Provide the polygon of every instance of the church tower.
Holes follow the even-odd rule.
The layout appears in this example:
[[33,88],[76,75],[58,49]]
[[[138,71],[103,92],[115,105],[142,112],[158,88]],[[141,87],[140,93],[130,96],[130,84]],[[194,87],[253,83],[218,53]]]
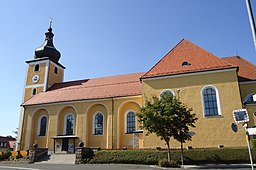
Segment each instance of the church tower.
[[54,47],[53,42],[53,37],[54,35],[52,31],[51,23],[50,21],[50,26],[48,30],[49,31],[45,33],[45,40],[43,44],[39,47],[35,49],[35,52],[34,59],[25,62],[28,64],[26,78],[25,82],[25,86],[23,98],[23,102],[40,92],[45,92],[49,88],[55,83],[59,83],[63,82],[64,75],[64,71],[65,67],[60,64],[59,60],[61,56],[60,52]]

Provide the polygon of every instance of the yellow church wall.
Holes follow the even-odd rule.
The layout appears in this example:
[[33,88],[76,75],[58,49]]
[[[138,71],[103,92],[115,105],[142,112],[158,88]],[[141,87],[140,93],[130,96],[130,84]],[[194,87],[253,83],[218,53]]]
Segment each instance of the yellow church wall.
[[[247,95],[254,93],[255,95],[256,93],[256,84],[255,82],[253,83],[240,83],[241,97],[243,102]],[[248,126],[251,127],[256,125],[256,116],[254,114],[256,111],[256,104],[246,104],[245,107],[247,109],[249,116],[250,120]]]
[[[44,148],[48,146],[46,146],[47,141],[47,137],[48,133],[47,134],[49,122],[48,120],[49,120],[48,112],[46,110],[42,109],[41,109],[37,111],[32,115],[31,114],[32,118],[32,125],[31,129],[32,129],[31,133],[30,146],[33,146],[34,142],[35,143],[39,144],[37,145]],[[46,132],[45,136],[39,136],[38,133],[38,126],[40,119],[41,116],[46,116],[47,118]]]
[[[24,101],[26,101],[32,97],[33,95],[33,89],[35,88],[25,88],[24,99]],[[38,95],[39,92],[42,92],[44,89],[44,87],[42,86],[38,87],[35,87]]]
[[[140,110],[140,105],[136,103],[133,101],[128,101],[119,106],[118,119],[117,123],[118,129],[119,138],[116,140],[119,141],[119,142],[117,147],[120,148],[125,147],[129,148],[133,148],[133,133],[127,133],[125,128],[126,122],[125,123],[126,118],[125,117],[129,111],[134,111],[132,112],[138,113]],[[136,117],[136,130],[140,129],[139,126],[139,124]]]
[[[64,70],[52,62],[50,62],[49,72],[48,83],[48,87],[50,87],[55,83],[59,83],[63,82],[63,78]],[[56,74],[55,75],[54,70],[56,66],[58,70],[58,74]]]
[[[76,148],[79,142],[85,142],[85,146],[90,147],[101,147],[102,149],[111,148],[116,149],[122,147],[126,147],[130,148],[132,147],[127,145],[127,141],[132,141],[132,134],[124,134],[124,113],[127,111],[132,110],[137,113],[142,102],[141,96],[137,96],[135,97],[129,97],[109,99],[100,100],[92,101],[85,101],[54,104],[45,105],[39,106],[26,106],[25,117],[24,137],[22,140],[22,144],[24,147],[24,149],[32,146],[36,140],[40,148],[41,147],[47,147],[53,151],[54,147],[53,137],[59,135],[63,135],[64,122],[64,118],[65,114],[73,112],[75,116],[74,135],[78,137],[76,140]],[[40,116],[38,109],[41,110],[43,109],[48,111],[48,123],[47,137],[40,137],[36,135],[37,130],[36,125]],[[93,114],[97,112],[102,112],[104,115],[104,131],[103,135],[93,135]],[[142,134],[140,134],[139,138],[140,148],[143,144]],[[114,110],[114,116],[112,113],[112,103],[114,103],[113,112]],[[138,131],[139,125],[137,122],[136,128]],[[74,140],[70,140],[71,144]],[[58,140],[56,140],[56,145],[58,142]],[[61,140],[59,142],[61,145]],[[30,119],[33,118],[33,121]]]
[[[107,125],[108,111],[104,104],[98,104],[96,103],[89,107],[89,109],[87,112],[86,130],[87,138],[87,146],[90,147],[95,147],[106,148],[107,138],[107,133],[108,133],[107,129]],[[96,135],[94,131],[93,126],[94,118],[97,113],[99,113],[103,114],[103,134],[101,135]]]
[[[27,85],[41,84],[45,84],[44,83],[46,68],[46,63],[40,63],[40,65],[39,63],[40,67],[39,71],[36,71],[35,73],[34,68],[36,64],[32,64],[28,65],[27,77],[26,84]],[[39,77],[39,81],[36,83],[32,82],[32,78],[34,75],[38,75]]]
[[[234,122],[232,112],[234,110],[242,108],[240,97],[239,86],[237,82],[237,78],[236,71],[234,70],[232,71],[218,72],[205,74],[184,76],[175,76],[166,78],[162,78],[153,80],[143,80],[143,99],[149,98],[153,95],[159,96],[162,91],[166,89],[170,89],[174,92],[176,97],[179,97],[182,102],[193,109],[192,113],[196,113],[198,120],[196,123],[196,128],[190,128],[191,131],[195,132],[195,134],[192,138],[192,141],[187,142],[184,146],[190,146],[202,148],[209,147],[216,147],[220,144],[229,147],[241,146],[245,146],[246,144],[244,137],[245,134],[243,128],[240,127],[240,130],[236,133],[232,132],[230,124]],[[205,117],[203,113],[201,91],[204,87],[210,85],[211,85],[217,88],[219,95],[221,114],[220,116],[211,116]],[[160,139],[154,135],[146,136],[144,131],[144,148],[150,148],[158,146],[166,147],[163,141],[160,141]],[[173,140],[172,139],[171,144],[172,147],[178,147],[181,145]]]

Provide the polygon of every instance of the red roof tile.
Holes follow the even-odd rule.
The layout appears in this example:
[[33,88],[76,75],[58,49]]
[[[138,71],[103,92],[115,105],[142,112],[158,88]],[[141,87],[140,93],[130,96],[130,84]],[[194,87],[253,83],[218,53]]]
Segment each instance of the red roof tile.
[[238,74],[239,77],[241,81],[256,80],[256,66],[239,56],[233,56],[229,57],[221,58],[228,62],[238,66],[239,67]]
[[59,102],[72,101],[76,101],[90,99],[98,99],[114,97],[141,95],[142,91],[142,86],[140,81],[140,77],[146,73],[136,73],[134,74],[130,74],[114,76],[99,78],[83,80],[68,82],[55,84],[46,92],[42,92],[38,94],[26,101],[23,105],[31,105],[51,103]]
[[[185,73],[189,73],[203,71],[215,70],[222,69],[230,68],[234,68],[237,67],[227,62],[208,52],[185,39],[184,39],[180,42],[168,53],[153,67],[144,75],[143,74],[142,78],[146,78],[162,76],[180,74]],[[182,66],[183,62],[187,62],[190,64],[186,66]]]

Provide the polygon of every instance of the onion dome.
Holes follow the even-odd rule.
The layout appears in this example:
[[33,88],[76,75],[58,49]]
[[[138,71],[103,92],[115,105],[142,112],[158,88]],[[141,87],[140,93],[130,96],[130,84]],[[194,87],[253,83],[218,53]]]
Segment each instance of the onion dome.
[[35,59],[46,58],[46,57],[56,62],[58,62],[60,58],[61,55],[59,51],[54,47],[53,42],[53,38],[54,34],[52,33],[51,22],[50,24],[50,28],[49,26],[48,32],[45,33],[45,40],[43,44],[39,47],[35,49],[35,55],[34,57]]

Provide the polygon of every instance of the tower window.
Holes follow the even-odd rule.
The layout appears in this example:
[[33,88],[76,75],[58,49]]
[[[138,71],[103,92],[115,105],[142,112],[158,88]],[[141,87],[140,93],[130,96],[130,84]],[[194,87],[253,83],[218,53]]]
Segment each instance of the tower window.
[[35,87],[32,92],[32,95],[36,95],[37,91],[37,89]]
[[56,67],[54,67],[54,73],[57,74],[58,74],[58,68]]
[[34,68],[34,71],[37,72],[39,71],[40,67],[39,63],[38,65],[37,63]]

